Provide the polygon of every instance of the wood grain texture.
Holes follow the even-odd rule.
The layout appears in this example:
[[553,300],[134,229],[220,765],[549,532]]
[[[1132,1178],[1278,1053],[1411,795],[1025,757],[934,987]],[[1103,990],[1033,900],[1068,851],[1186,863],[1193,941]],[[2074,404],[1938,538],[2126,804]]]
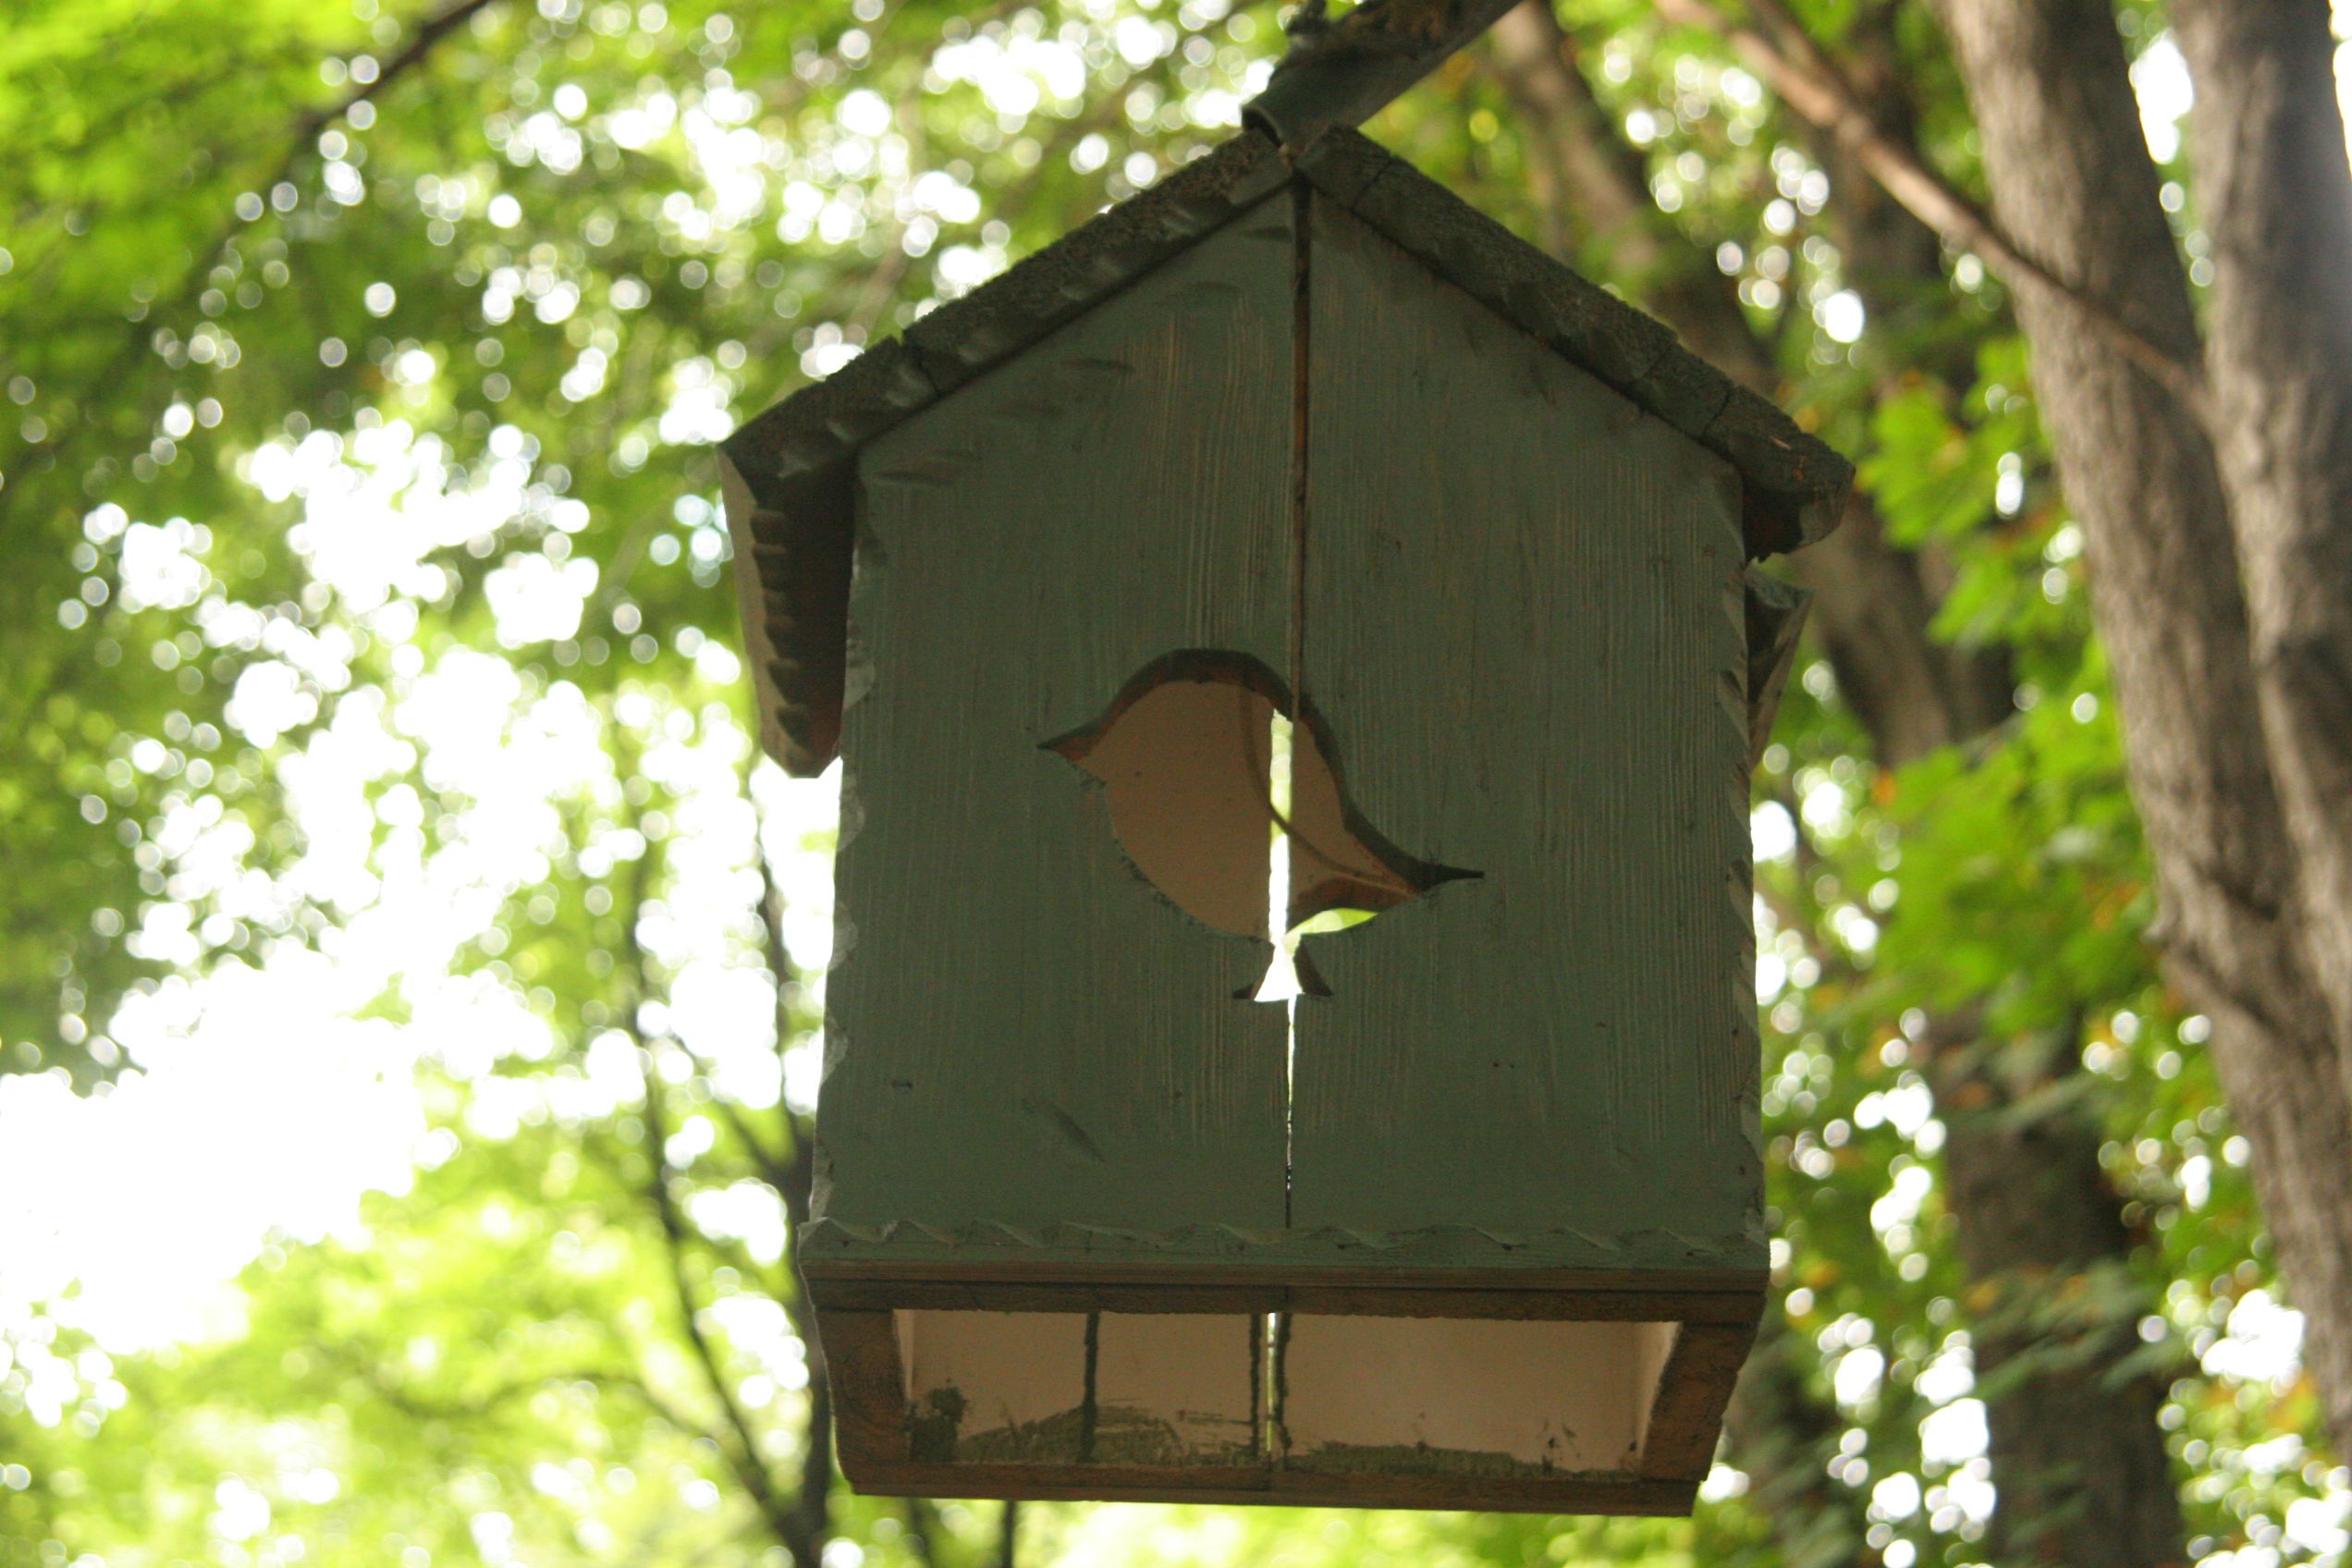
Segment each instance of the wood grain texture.
[[1668,1516],[1690,1513],[1698,1483],[1636,1476],[1389,1475],[1264,1468],[1255,1471],[1177,1467],[1121,1469],[1091,1466],[909,1464],[867,1466],[863,1473],[846,1472],[859,1492],[874,1496],[977,1497],[1035,1501],[1173,1501],[1196,1503],[1449,1510]]
[[1549,257],[1407,164],[1351,129],[1334,127],[1296,155],[1301,176],[1401,248],[1532,337],[1734,465],[1742,476],[1744,532],[1748,553],[1758,557],[1819,539],[1836,527],[1852,478],[1851,463],[1795,424],[1784,412],[1678,344],[1672,330]]
[[893,1312],[884,1310],[819,1310],[818,1328],[833,1392],[838,1452],[844,1468],[853,1473],[862,1466],[902,1463],[909,1459],[906,1428],[906,1382]]
[[1151,1236],[1178,1230],[1263,1231],[1281,1225],[1284,1023],[1281,1010],[1234,999],[1267,966],[1265,942],[1212,933],[1138,878],[1118,846],[1096,783],[1041,743],[1093,720],[1135,670],[1175,650],[1215,647],[1278,663],[1285,647],[1292,264],[1290,204],[1277,198],[866,448],[860,458],[863,510],[852,605],[836,949],[818,1131],[820,1190],[804,1255],[810,1264],[925,1241],[956,1252],[976,1240],[1011,1247],[1076,1233],[1083,1256],[1148,1255]]
[[1334,996],[1297,1010],[1292,1219],[1298,1230],[1369,1236],[1462,1226],[1523,1243],[1567,1232],[1652,1256],[1687,1243],[1691,1260],[1762,1262],[1756,1043],[1748,914],[1743,562],[1738,478],[1730,466],[1539,346],[1330,202],[1315,203],[1305,686],[1308,703],[1329,721],[1349,793],[1374,827],[1433,859],[1486,872],[1309,947]]
[[[1289,178],[1292,166],[1268,136],[1249,129],[982,287],[748,422],[723,445],[752,504],[729,508],[745,581],[745,626],[760,691],[764,743],[796,774],[814,775],[832,760],[843,697],[841,633],[857,451],[917,411],[1039,342],[1245,211]],[[1496,312],[1742,470],[1747,549],[1758,557],[1819,538],[1837,523],[1852,467],[1771,405],[1678,345],[1670,330],[1561,264],[1354,131],[1337,127],[1298,151],[1296,169],[1305,179]]]
[[974,1220],[944,1227],[902,1221],[881,1225],[815,1220],[800,1228],[801,1253],[812,1277],[1135,1280],[1164,1278],[1171,1283],[1320,1281],[1512,1288],[1754,1289],[1764,1276],[1765,1248],[1759,1232],[1744,1229],[1708,1237],[1666,1230],[1585,1231],[1565,1227],[1536,1231],[1454,1223],[1395,1231],[1335,1227],[1256,1230],[1206,1221],[1150,1231],[1081,1219],[1030,1226]]
[[1480,34],[1517,0],[1385,0],[1381,5],[1352,9],[1335,19],[1304,18],[1292,24],[1291,47],[1263,91],[1243,107],[1245,123],[1263,127],[1287,147],[1302,146],[1325,126],[1357,126]]
[[1753,1321],[1761,1306],[1758,1293],[1653,1291],[1484,1291],[1399,1290],[1302,1286],[1284,1292],[1282,1311],[1329,1316],[1363,1315],[1399,1317],[1460,1317],[1501,1320],[1600,1322]]
[[837,755],[842,710],[847,609],[855,513],[854,447],[936,398],[936,387],[902,343],[878,344],[838,373],[739,430],[720,450],[728,521],[734,545],[739,601],[757,689],[763,744],[795,777],[815,777]]
[[1728,1401],[1755,1338],[1756,1324],[1682,1324],[1659,1378],[1639,1462],[1640,1474],[1653,1479],[1702,1480],[1711,1464]]
[[1552,1280],[1540,1288],[1527,1288],[1516,1274],[1504,1277],[1515,1289],[1369,1284],[1264,1284],[1243,1282],[1097,1283],[1033,1280],[850,1279],[821,1276],[810,1280],[812,1295],[823,1308],[851,1311],[911,1309],[1011,1312],[1081,1312],[1226,1315],[1292,1311],[1319,1314],[1608,1321],[1755,1322],[1761,1310],[1763,1286],[1760,1275],[1740,1290],[1610,1289]]
[[915,325],[902,340],[887,341],[748,422],[724,443],[723,459],[742,483],[746,505],[729,497],[746,636],[759,692],[763,743],[794,775],[821,773],[836,755],[843,699],[843,631],[855,509],[854,463],[859,447],[1122,288],[1197,239],[1237,217],[1288,177],[1270,140],[1246,131]]

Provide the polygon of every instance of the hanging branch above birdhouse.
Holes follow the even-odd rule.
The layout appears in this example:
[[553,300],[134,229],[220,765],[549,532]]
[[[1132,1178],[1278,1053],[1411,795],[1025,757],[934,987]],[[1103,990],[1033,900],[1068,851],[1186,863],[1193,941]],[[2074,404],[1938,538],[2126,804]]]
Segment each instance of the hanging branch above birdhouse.
[[1267,131],[1284,146],[1303,147],[1328,127],[1356,127],[1483,31],[1520,0],[1366,0],[1335,19],[1329,17],[1325,0],[1306,0],[1289,26],[1292,46],[1264,92],[1244,108],[1246,122]]

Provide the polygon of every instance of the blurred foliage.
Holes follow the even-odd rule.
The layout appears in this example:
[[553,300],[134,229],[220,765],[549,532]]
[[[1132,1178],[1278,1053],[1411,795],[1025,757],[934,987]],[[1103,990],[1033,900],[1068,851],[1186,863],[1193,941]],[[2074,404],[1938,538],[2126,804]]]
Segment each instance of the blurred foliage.
[[[771,966],[766,870],[827,846],[787,832],[750,776],[729,556],[707,449],[731,424],[1214,142],[1280,38],[1274,8],[1213,0],[496,0],[442,13],[376,0],[15,0],[0,36],[0,540],[1,880],[0,1068],[103,1095],[140,1075],[190,986],[299,949],[349,960],[395,889],[456,876],[471,889],[432,963],[386,963],[369,1016],[414,1035],[432,1125],[407,1190],[372,1195],[349,1234],[275,1240],[236,1284],[234,1319],[179,1345],[114,1355],[56,1303],[0,1324],[0,1563],[700,1562],[778,1550],[744,1488],[728,1412],[695,1354],[681,1289],[766,1469],[790,1478],[808,1437],[778,1192],[820,1011],[822,975]],[[1991,1492],[1970,1426],[1972,1299],[1953,1253],[1930,1014],[1980,1005],[1987,1048],[2068,1052],[2069,1113],[2090,1117],[2137,1247],[2124,1273],[2080,1288],[2161,1305],[2137,1329],[2175,1383],[2166,1419],[2199,1553],[2267,1563],[2314,1557],[2347,1487],[2317,1453],[2311,1391],[2232,1358],[2277,1288],[2203,1035],[2162,987],[2143,943],[2152,906],[2084,595],[2081,543],[2053,481],[2003,294],[1967,256],[1893,321],[1861,319],[1823,214],[1838,200],[1806,135],[1709,35],[1664,27],[1635,0],[1567,0],[1562,15],[1694,264],[1731,274],[1803,420],[1856,456],[1892,537],[1940,562],[1939,637],[2011,652],[2019,711],[2003,729],[1894,773],[1877,767],[1825,662],[1807,655],[1757,783],[1767,1116],[1781,1353],[1827,1425],[1795,1458],[1837,1501],[1796,1521],[1726,1469],[1694,1523],[1034,1505],[1020,1524],[1023,1561],[1370,1564],[1972,1562]],[[1378,117],[1372,133],[1531,238],[1579,232],[1537,206],[1510,103],[1474,51]],[[836,1492],[828,1568],[989,1561],[995,1504],[902,1505]],[[1975,177],[1966,107],[1920,6],[1896,27],[1924,149],[1962,180]],[[777,1017],[765,1065],[698,1052],[686,1018],[715,986]],[[495,1049],[443,1037],[435,998],[462,983],[519,1021]],[[503,761],[468,771],[439,741],[459,694],[488,712]],[[1834,51],[1865,6],[1796,6]],[[648,1194],[667,1179],[691,1225],[673,1245]],[[1578,263],[1637,297],[1648,285],[1586,243]],[[2155,40],[2162,9],[2134,0],[2126,31]]]

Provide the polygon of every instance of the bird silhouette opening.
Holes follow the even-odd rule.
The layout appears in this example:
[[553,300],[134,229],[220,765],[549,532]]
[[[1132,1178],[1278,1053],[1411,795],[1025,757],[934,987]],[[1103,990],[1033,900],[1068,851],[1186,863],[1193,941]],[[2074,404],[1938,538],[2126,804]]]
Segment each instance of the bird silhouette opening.
[[1272,940],[1275,949],[1265,978],[1242,995],[1268,1003],[1329,994],[1300,944],[1302,937],[1344,928],[1425,895],[1445,882],[1482,875],[1411,856],[1380,833],[1348,802],[1331,735],[1310,705],[1295,718],[1289,689],[1263,662],[1237,652],[1189,651],[1157,659],[1126,682],[1096,721],[1045,744],[1101,783],[1119,845],[1140,874],[1180,908],[1216,930]]

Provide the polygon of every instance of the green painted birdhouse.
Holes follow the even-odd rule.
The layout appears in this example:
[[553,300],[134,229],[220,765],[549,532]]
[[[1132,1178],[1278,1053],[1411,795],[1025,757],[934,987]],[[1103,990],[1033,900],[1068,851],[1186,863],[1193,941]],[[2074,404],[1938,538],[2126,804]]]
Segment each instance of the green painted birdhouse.
[[812,1218],[798,1241],[833,1383],[843,1470],[867,1492],[1663,1513],[1690,1505],[1762,1305],[1766,1280],[1746,806],[1750,769],[1788,660],[1800,601],[1750,564],[1827,532],[1851,476],[1844,461],[1676,345],[1668,330],[1542,255],[1351,130],[1289,154],[1249,131],[753,421],[728,443],[729,506],[766,747],[797,774],[843,762],[838,899]]

